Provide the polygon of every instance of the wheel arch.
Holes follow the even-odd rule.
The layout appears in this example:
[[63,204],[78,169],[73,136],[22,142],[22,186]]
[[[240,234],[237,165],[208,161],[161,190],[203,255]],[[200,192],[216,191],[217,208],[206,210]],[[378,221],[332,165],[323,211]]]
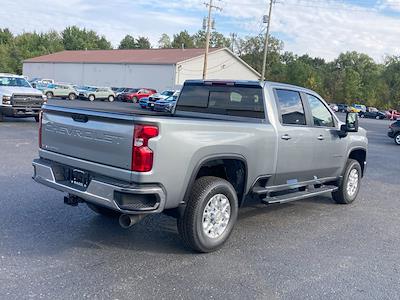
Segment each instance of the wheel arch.
[[[197,163],[191,174],[184,196],[183,201],[186,202],[186,200],[189,195],[195,181],[197,179],[204,176],[213,176],[225,179],[232,184],[238,194],[239,208],[243,202],[246,195],[246,190],[248,179],[248,165],[246,159],[242,155],[236,154],[223,154],[206,157],[204,158]],[[239,168],[243,173],[241,174],[233,174],[239,164]],[[221,173],[221,168],[224,168],[225,174]]]
[[361,167],[362,172],[362,176],[364,176],[365,171],[366,159],[367,152],[366,149],[362,148],[354,148],[350,150],[348,157],[350,159],[354,159],[358,161]]

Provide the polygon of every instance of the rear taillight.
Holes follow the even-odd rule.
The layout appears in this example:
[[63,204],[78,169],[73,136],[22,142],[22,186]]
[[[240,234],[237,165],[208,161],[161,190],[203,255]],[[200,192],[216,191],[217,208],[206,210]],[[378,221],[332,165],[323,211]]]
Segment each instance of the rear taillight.
[[40,111],[39,114],[39,134],[38,138],[39,148],[42,148],[42,111]]
[[135,125],[134,131],[133,150],[131,170],[138,172],[147,172],[152,170],[153,164],[153,152],[148,146],[148,141],[152,138],[157,137],[159,133],[158,127],[150,125]]

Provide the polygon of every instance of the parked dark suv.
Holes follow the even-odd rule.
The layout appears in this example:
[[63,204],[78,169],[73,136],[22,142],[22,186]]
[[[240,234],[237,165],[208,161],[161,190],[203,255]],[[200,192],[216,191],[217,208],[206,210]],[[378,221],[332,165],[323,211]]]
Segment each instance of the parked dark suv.
[[346,104],[338,104],[338,111],[341,112],[345,113],[348,112],[348,105]]
[[389,137],[394,139],[395,143],[398,145],[400,145],[400,119],[390,125],[389,128],[388,135]]

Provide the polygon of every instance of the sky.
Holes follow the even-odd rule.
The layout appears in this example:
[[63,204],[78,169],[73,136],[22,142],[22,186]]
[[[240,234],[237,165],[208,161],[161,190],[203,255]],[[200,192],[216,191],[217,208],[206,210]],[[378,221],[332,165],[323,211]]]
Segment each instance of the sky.
[[[400,0],[277,0],[273,7],[271,18],[271,34],[284,42],[284,49],[300,55],[305,54],[332,60],[341,52],[354,50],[368,54],[381,63],[386,55],[400,55]],[[67,26],[75,25],[91,29],[108,38],[115,48],[126,34],[137,36],[141,35],[149,37],[154,47],[162,33],[173,34],[185,29],[192,33],[201,29],[203,17],[208,13],[203,0],[54,0],[0,0],[0,28],[8,28],[15,33],[35,31],[44,32],[52,29],[60,31]],[[215,5],[221,7],[222,11],[214,10],[213,15],[216,22],[216,30],[225,34],[236,33],[241,37],[260,34],[266,29],[261,17],[266,14],[269,0],[214,0]]]

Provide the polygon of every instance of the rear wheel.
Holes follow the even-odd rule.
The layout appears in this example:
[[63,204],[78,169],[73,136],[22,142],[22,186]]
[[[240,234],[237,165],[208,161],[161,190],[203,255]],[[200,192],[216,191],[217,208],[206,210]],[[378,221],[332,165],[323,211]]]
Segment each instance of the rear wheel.
[[346,164],[345,171],[338,187],[338,190],[332,193],[332,196],[335,202],[339,204],[349,204],[353,202],[356,198],[358,194],[360,187],[362,172],[361,167],[358,161],[353,159],[348,159]]
[[109,102],[113,102],[115,99],[113,95],[110,95],[108,98],[108,100]]
[[77,98],[76,94],[72,93],[71,92],[68,96],[68,99],[71,100],[75,100]]
[[47,99],[49,99],[53,97],[53,93],[52,92],[48,92],[44,95],[46,95]]
[[187,247],[199,252],[209,252],[214,251],[222,247],[230,235],[232,231],[237,218],[238,210],[238,201],[236,191],[230,183],[222,178],[207,176],[196,180],[190,195],[187,201],[185,210],[182,216],[178,218],[178,230],[183,241]]
[[105,207],[90,203],[86,202],[87,206],[93,211],[100,215],[101,215],[112,218],[116,218],[120,216],[120,213],[111,209]]
[[400,145],[400,132],[396,134],[394,138],[395,143],[398,145]]
[[137,103],[138,102],[138,98],[137,97],[133,97],[132,100],[133,103]]

